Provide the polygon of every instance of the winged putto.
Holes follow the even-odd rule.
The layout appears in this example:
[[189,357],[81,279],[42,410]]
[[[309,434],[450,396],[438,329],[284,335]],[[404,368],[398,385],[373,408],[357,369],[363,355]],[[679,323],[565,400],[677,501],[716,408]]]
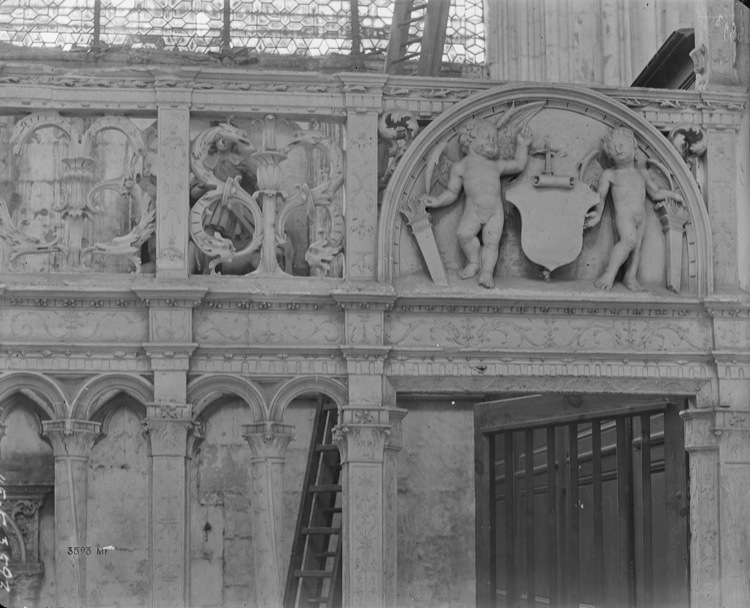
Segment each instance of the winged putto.
[[[501,192],[501,178],[521,173],[525,169],[533,136],[528,124],[544,105],[544,101],[513,108],[505,113],[497,123],[487,119],[474,118],[463,125],[459,133],[459,144],[463,157],[453,163],[446,154],[447,140],[441,143],[428,159],[426,177],[428,194],[420,199],[428,209],[451,205],[464,191],[466,202],[457,231],[458,241],[467,260],[465,267],[458,273],[460,278],[467,279],[479,274],[479,284],[487,288],[494,287],[494,274],[504,222],[504,208]],[[481,244],[479,237],[480,230],[482,237]]]

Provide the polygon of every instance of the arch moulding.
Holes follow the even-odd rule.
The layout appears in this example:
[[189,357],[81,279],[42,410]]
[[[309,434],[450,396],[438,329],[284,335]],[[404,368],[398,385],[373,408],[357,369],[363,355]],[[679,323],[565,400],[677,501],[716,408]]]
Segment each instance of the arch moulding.
[[13,393],[20,393],[26,396],[36,403],[45,414],[51,419],[64,419],[67,415],[67,400],[61,387],[52,379],[42,374],[31,372],[8,372],[0,376],[0,410],[4,409],[3,404]]
[[339,407],[345,406],[348,402],[348,390],[346,386],[335,379],[324,377],[298,377],[287,381],[278,388],[270,401],[269,414],[269,419],[276,422],[282,422],[286,408],[292,400],[301,395],[308,393],[322,393],[334,400]]
[[265,399],[262,389],[248,379],[239,376],[223,375],[206,375],[198,378],[189,383],[187,390],[187,400],[193,407],[193,419],[198,420],[207,408],[215,401],[224,396],[236,396],[245,402],[252,411],[254,421],[262,421],[266,419],[266,412]]
[[102,374],[86,381],[78,390],[73,400],[72,419],[89,420],[104,406],[119,393],[123,393],[131,397],[144,406],[153,400],[153,385],[146,379],[139,375],[121,374]]
[[398,250],[403,221],[399,209],[401,202],[410,196],[424,192],[418,190],[418,182],[423,182],[427,157],[440,142],[457,134],[461,126],[471,118],[497,117],[512,106],[534,102],[547,102],[546,108],[576,112],[610,127],[626,126],[635,132],[641,149],[652,159],[658,160],[670,172],[676,188],[683,194],[690,216],[695,238],[695,290],[699,296],[711,294],[713,287],[713,272],[710,221],[701,194],[687,166],[671,143],[649,122],[620,103],[600,93],[586,88],[567,85],[522,83],[497,87],[472,95],[439,116],[416,138],[402,158],[385,190],[379,224],[378,243],[379,281],[392,282],[398,274]]

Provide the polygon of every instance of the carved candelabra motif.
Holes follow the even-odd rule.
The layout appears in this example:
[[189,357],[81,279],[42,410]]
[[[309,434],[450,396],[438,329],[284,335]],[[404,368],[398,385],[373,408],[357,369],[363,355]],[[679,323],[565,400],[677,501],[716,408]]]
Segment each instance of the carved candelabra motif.
[[[200,251],[210,258],[209,269],[212,275],[219,264],[245,259],[250,260],[261,255],[249,275],[288,275],[278,264],[277,248],[287,244],[286,224],[292,212],[305,206],[309,217],[317,207],[325,209],[330,219],[330,228],[308,247],[305,258],[312,268],[320,268],[326,273],[330,270],[330,262],[342,251],[345,232],[343,216],[332,198],[343,183],[343,154],[339,146],[318,130],[295,130],[290,141],[281,147],[277,143],[279,123],[288,123],[272,114],[250,124],[262,126],[260,142],[252,142],[247,131],[225,123],[204,131],[194,140],[191,153],[191,167],[197,182],[208,188],[192,208],[190,218],[190,232],[193,242]],[[324,155],[330,170],[322,183],[312,188],[306,183],[293,184],[291,194],[286,188],[290,185],[285,180],[283,164],[290,152],[298,147],[320,150]],[[235,165],[246,164],[254,169],[258,189],[250,195],[240,185],[241,176],[222,179],[216,175],[216,165],[212,167],[209,159],[218,149],[225,150],[230,145]],[[207,216],[219,214],[223,208],[232,211],[237,220],[252,236],[247,244],[238,248],[232,240],[218,231],[211,235],[207,229]]]
[[[17,259],[26,255],[61,253],[62,269],[66,271],[88,271],[86,262],[95,254],[127,256],[135,266],[136,273],[140,270],[140,247],[155,231],[155,205],[151,197],[142,191],[135,181],[136,165],[143,157],[145,146],[140,130],[127,118],[119,116],[105,116],[97,120],[82,135],[73,122],[56,114],[35,113],[16,123],[11,139],[14,155],[20,155],[24,145],[42,128],[56,128],[65,134],[69,142],[68,157],[62,159],[64,171],[62,179],[63,193],[61,204],[52,207],[64,222],[64,229],[51,240],[46,241],[27,233],[14,223],[5,201],[0,198],[0,237],[9,244],[12,252],[10,258],[11,268],[15,268]],[[129,195],[139,205],[140,221],[128,234],[116,237],[108,242],[96,242],[93,246],[85,247],[85,224],[102,210],[95,203],[97,195],[106,190],[112,190],[123,196]],[[93,146],[97,135],[106,130],[120,131],[127,137],[132,149],[127,171],[116,178],[94,182],[96,163],[93,153]]]

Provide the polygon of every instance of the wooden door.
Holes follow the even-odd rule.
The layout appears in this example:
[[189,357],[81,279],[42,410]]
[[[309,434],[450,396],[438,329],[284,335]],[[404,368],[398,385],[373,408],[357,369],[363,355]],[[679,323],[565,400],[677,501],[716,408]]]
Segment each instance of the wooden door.
[[489,402],[475,405],[477,532],[477,603],[481,606],[528,607],[627,607],[668,608],[688,606],[688,536],[686,464],[680,401],[663,398],[636,398],[621,395],[579,396],[546,394]]

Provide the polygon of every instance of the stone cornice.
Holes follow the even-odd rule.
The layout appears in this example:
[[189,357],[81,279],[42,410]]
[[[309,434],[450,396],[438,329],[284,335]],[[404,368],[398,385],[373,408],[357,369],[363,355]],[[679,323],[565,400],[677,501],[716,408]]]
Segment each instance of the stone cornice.
[[78,286],[67,284],[63,287],[52,285],[48,287],[34,286],[0,286],[0,306],[5,307],[68,308],[142,308],[141,302],[130,290],[101,288],[85,284]]
[[[339,73],[331,75],[314,72],[228,68],[218,66],[108,67],[67,68],[50,66],[38,61],[13,61],[4,64],[0,77],[0,101],[8,110],[88,108],[93,111],[155,110],[158,103],[191,107],[200,111],[230,112],[235,111],[289,113],[343,115],[347,112],[380,112],[385,109],[408,109],[420,117],[434,117],[473,93],[507,83],[498,81],[452,78],[389,76],[373,73]],[[747,92],[741,88],[718,91],[687,91],[594,86],[590,88],[617,100],[661,127],[685,122],[700,123],[709,128],[739,128]]]

